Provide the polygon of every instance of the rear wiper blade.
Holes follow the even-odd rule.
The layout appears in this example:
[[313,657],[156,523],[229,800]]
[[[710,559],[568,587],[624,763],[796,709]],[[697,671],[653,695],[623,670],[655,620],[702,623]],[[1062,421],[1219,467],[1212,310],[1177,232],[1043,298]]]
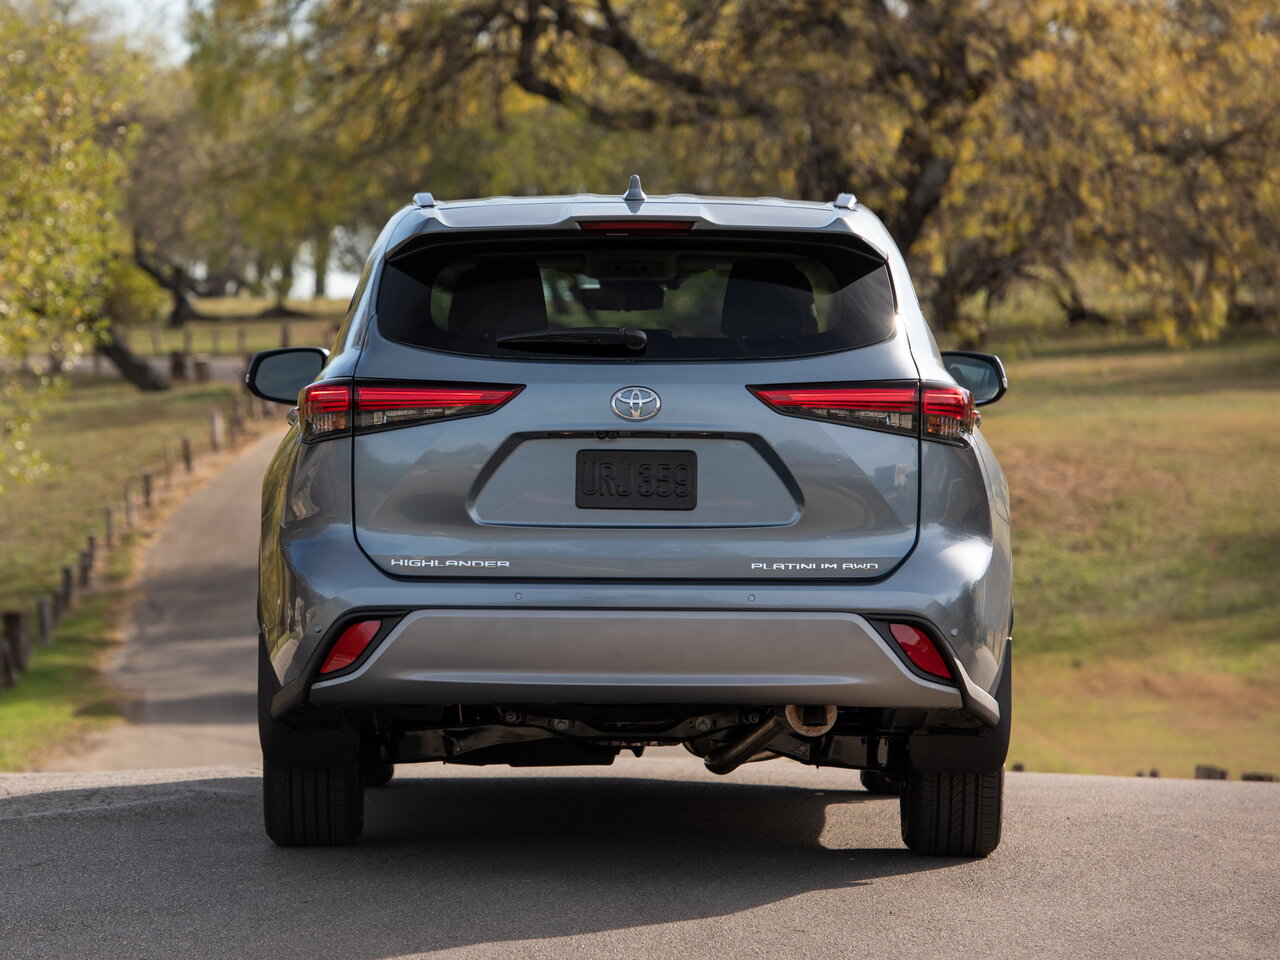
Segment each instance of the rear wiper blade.
[[496,339],[496,343],[504,348],[536,351],[563,352],[581,351],[588,352],[644,352],[647,344],[647,336],[644,330],[635,328],[580,327],[564,329],[551,329],[506,335]]

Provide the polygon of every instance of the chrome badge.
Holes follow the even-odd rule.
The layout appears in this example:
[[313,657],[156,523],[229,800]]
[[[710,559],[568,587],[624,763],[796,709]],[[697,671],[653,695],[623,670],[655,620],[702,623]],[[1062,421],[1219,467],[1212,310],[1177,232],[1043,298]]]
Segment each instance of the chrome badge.
[[629,386],[616,391],[613,395],[610,404],[612,411],[621,419],[631,421],[642,421],[650,419],[659,412],[661,402],[657,393],[651,389],[640,386]]

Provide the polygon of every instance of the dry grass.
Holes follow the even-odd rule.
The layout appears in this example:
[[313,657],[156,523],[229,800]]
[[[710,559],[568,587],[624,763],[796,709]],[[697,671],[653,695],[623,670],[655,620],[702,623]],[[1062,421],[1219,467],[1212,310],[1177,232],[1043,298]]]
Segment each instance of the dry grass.
[[1166,775],[1190,776],[1196,762],[1280,771],[1280,565],[1280,432],[1272,412],[1280,398],[1280,340],[1263,338],[1182,352],[1148,348],[1013,362],[1009,397],[988,412],[984,427],[1007,471],[1014,500],[1019,662],[1014,757],[1032,769],[1125,773],[1156,767]]

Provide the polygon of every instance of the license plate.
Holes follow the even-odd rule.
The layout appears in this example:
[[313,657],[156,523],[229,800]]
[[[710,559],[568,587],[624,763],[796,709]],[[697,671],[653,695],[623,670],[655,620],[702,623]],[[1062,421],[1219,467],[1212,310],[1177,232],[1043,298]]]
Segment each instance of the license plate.
[[577,455],[576,506],[580,508],[681,510],[693,510],[696,506],[697,488],[697,456],[693,451],[617,450],[579,450]]

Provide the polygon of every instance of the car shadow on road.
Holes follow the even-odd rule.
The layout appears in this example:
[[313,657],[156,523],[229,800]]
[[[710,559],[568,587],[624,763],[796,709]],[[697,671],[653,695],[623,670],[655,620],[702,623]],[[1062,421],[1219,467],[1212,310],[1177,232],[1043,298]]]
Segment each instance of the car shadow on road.
[[[729,915],[815,891],[853,889],[886,878],[964,864],[912,855],[899,845],[896,801],[855,790],[820,790],[744,783],[547,773],[539,776],[476,775],[404,780],[368,793],[365,837],[357,846],[334,849],[283,849],[272,846],[262,832],[258,780],[236,778],[101,789],[19,798],[48,809],[20,816],[21,831],[0,807],[0,840],[17,859],[38,854],[47,873],[50,847],[74,837],[76,869],[54,869],[46,879],[62,904],[74,903],[82,923],[45,947],[67,955],[100,956],[87,932],[107,926],[115,913],[155,905],[145,926],[151,950],[162,956],[167,945],[185,956],[382,958],[470,945],[578,935]],[[13,905],[39,914],[48,900],[29,884],[40,877],[27,870],[21,890],[0,889]]]

